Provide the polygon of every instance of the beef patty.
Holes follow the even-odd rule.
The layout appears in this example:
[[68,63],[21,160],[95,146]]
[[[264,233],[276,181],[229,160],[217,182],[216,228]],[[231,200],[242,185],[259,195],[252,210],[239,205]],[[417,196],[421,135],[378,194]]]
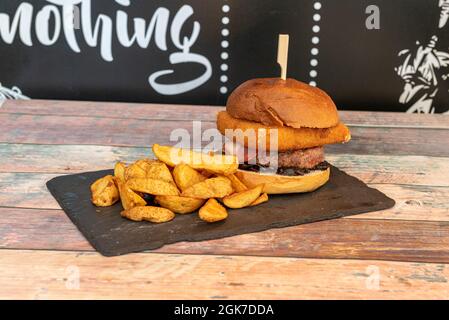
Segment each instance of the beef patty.
[[[294,150],[286,152],[282,152],[278,154],[278,164],[276,173],[280,175],[293,176],[300,176],[305,175],[315,170],[327,170],[330,165],[324,159],[324,151],[322,147],[316,147],[302,150]],[[270,164],[270,156],[263,157],[257,156],[255,164],[254,160],[254,156],[251,162],[248,157],[245,162],[239,165],[239,169],[254,172],[260,172],[262,168],[267,168]]]
[[[311,169],[324,161],[324,151],[323,147],[316,147],[312,148],[299,150],[293,150],[285,152],[280,152],[278,155],[278,167],[285,168],[292,168]],[[268,166],[271,160],[268,154],[267,156],[257,157],[257,164],[263,166]]]
[[[330,166],[324,159],[324,147],[314,147],[314,148],[286,151],[288,152],[279,152],[278,155],[277,174],[294,176],[297,175],[304,175],[314,170],[325,170]],[[266,168],[270,166],[270,155],[258,155],[256,150],[248,149],[238,144],[228,145],[225,144],[223,149],[229,152],[229,154],[235,154],[238,156],[240,164],[239,169],[248,171],[259,172],[261,168]]]

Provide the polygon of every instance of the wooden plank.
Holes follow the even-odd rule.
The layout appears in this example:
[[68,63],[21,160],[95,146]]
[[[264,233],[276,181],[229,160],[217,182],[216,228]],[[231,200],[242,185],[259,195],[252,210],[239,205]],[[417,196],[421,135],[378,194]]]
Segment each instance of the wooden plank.
[[59,174],[44,174],[0,173],[0,206],[9,207],[45,208],[50,209],[60,209],[60,207],[56,201],[51,195],[47,189],[46,182]]
[[[132,162],[143,157],[154,157],[150,147],[118,147],[108,146],[54,145],[4,144],[0,145],[0,172],[11,172],[74,173],[112,168],[116,161]],[[369,155],[334,154],[329,154],[325,157],[334,165],[368,183],[384,183],[437,186],[449,186],[449,158],[437,157],[411,156]]]
[[370,261],[294,259],[288,258],[222,256],[198,255],[135,254],[122,257],[105,258],[93,253],[3,250],[0,253],[0,299],[7,299],[445,299],[448,295],[449,268],[441,264],[407,263]]
[[122,161],[130,163],[136,160],[148,157],[155,158],[150,147],[124,147],[104,146],[82,145],[46,145],[24,144],[10,144],[0,143],[0,172],[30,172],[53,173],[75,173],[113,168],[113,165],[118,161]]
[[449,188],[445,187],[414,186],[410,185],[399,185],[377,184],[372,186],[394,199],[396,202],[396,206],[388,210],[373,212],[354,216],[346,217],[349,219],[391,219],[421,221],[449,221],[449,195]]
[[326,157],[332,164],[351,175],[356,177],[367,183],[377,184],[382,183],[418,185],[441,186],[449,186],[449,170],[449,158],[441,157],[417,156],[372,155],[332,154],[328,153]]
[[326,151],[332,153],[348,153],[360,155],[409,155],[432,156],[442,157],[449,156],[449,149],[445,147],[449,142],[449,130],[428,129],[426,130],[418,129],[396,128],[351,127],[352,140],[346,144],[339,144],[326,146]]
[[[101,141],[103,142],[98,144],[125,146],[148,146],[154,143],[169,143],[172,131],[178,129],[185,129],[192,132],[192,122],[188,121],[167,121],[124,119],[73,117],[35,116],[11,114],[0,114],[0,120],[3,124],[0,134],[0,141],[8,143],[12,143],[17,142],[22,143],[49,144],[84,144],[91,145]],[[208,129],[215,125],[206,121],[201,128]]]
[[[154,143],[169,143],[170,135],[175,129],[184,129],[192,133],[192,121],[171,121],[149,120],[98,118],[86,117],[25,115],[0,113],[0,121],[3,127],[0,133],[0,143],[64,144],[128,146],[148,146]],[[433,129],[380,128],[362,127],[351,127],[353,139],[350,143],[343,145],[333,145],[326,147],[329,152],[334,153],[408,155],[443,156],[449,156],[449,130]],[[202,122],[202,130],[215,128],[215,122]]]
[[373,259],[397,261],[433,262],[449,263],[449,224],[445,222],[424,222],[381,220],[368,220],[338,219],[332,221],[328,221],[292,227],[280,230],[272,230],[266,231],[262,234],[248,234],[228,239],[221,239],[198,243],[181,243],[168,246],[158,250],[165,253],[180,253],[185,252],[201,254],[220,254],[312,258],[356,259],[367,260]]
[[11,173],[16,172],[25,173],[23,172],[60,173],[64,174],[107,169],[111,169],[117,161],[122,161],[128,163],[144,158],[155,158],[150,147],[124,147],[104,146],[82,145],[46,145],[24,144],[10,144],[0,143],[0,172]]
[[[338,219],[329,221],[278,229],[203,242],[184,242],[166,246],[156,251],[161,253],[242,255],[314,258],[371,259],[449,263],[449,222],[421,221],[382,220],[350,219]],[[9,249],[84,250],[93,250],[61,210],[40,210],[9,208],[0,208],[0,247]]]
[[29,209],[7,208],[0,208],[0,219],[1,223],[0,230],[0,248],[8,249],[12,248],[17,249],[43,249],[66,250],[90,251],[94,250],[83,236],[62,210],[45,210]]
[[[0,113],[9,113],[43,115],[79,116],[130,119],[143,119],[152,120],[165,119],[190,121],[192,120],[213,121],[216,112],[225,109],[222,107],[182,105],[145,104],[131,103],[100,102],[78,101],[34,100],[26,100],[12,101],[6,103]],[[342,121],[353,126],[403,127],[414,128],[412,127],[425,128],[442,128],[449,129],[449,117],[444,115],[412,114],[389,112],[345,111],[339,111]]]
[[383,127],[402,128],[438,129],[449,129],[449,116],[442,114],[413,114],[394,112],[363,111],[339,111],[340,116],[342,121],[347,124],[353,126]]
[[209,106],[176,105],[164,104],[147,104],[131,103],[109,102],[69,101],[47,100],[26,100],[21,101],[8,101],[0,113],[7,113],[37,115],[74,116],[104,118],[162,120],[173,120],[186,121],[199,120],[211,122],[218,111],[224,110],[225,108]]
[[[0,114],[0,121],[2,124],[2,129],[0,132],[0,142],[15,143],[58,144],[108,145],[129,146],[147,146],[156,143],[168,143],[171,132],[175,129],[192,129],[192,122],[184,121],[168,121],[123,119],[76,117],[48,116],[30,115],[4,114]],[[209,123],[204,123],[203,128],[208,129],[215,124]]]

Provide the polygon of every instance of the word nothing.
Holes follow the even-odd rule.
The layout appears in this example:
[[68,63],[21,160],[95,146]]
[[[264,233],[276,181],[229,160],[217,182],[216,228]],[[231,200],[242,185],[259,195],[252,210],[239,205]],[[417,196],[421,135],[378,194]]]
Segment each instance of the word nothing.
[[[169,35],[172,44],[180,51],[172,52],[168,58],[172,66],[182,63],[190,63],[202,65],[205,70],[199,77],[182,83],[168,84],[166,80],[161,83],[160,78],[175,73],[172,69],[158,71],[150,75],[148,79],[149,83],[158,93],[166,95],[175,95],[190,91],[202,85],[209,80],[212,74],[212,67],[209,59],[202,55],[191,52],[200,34],[201,26],[197,20],[187,26],[194,12],[192,6],[184,5],[178,9],[170,22],[171,11],[161,6],[155,10],[150,21],[137,17],[133,18],[133,32],[128,31],[129,16],[123,9],[131,5],[131,0],[114,0],[119,7],[114,18],[104,14],[99,14],[96,18],[92,18],[92,0],[45,0],[48,4],[43,6],[37,13],[32,3],[22,2],[18,7],[13,17],[5,13],[0,13],[0,39],[7,44],[12,44],[18,38],[25,46],[34,46],[32,35],[33,28],[38,43],[45,46],[55,45],[63,36],[71,51],[81,53],[76,30],[80,29],[84,42],[91,47],[99,47],[102,59],[108,62],[115,61],[112,49],[114,33],[120,46],[127,48],[136,45],[144,49],[148,48],[153,40],[154,44],[159,50],[164,52],[168,51],[167,39]],[[192,30],[189,36],[185,36],[181,31],[185,28]]]

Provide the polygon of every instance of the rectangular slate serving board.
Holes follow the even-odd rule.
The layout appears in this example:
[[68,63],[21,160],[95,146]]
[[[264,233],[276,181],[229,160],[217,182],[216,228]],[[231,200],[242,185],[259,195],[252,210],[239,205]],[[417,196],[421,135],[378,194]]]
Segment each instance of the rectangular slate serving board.
[[369,187],[361,181],[332,166],[330,181],[315,192],[303,194],[271,195],[269,202],[253,207],[235,210],[229,210],[229,216],[227,220],[213,224],[209,224],[199,219],[197,213],[185,215],[177,215],[175,219],[170,222],[161,224],[154,224],[146,222],[133,222],[119,216],[122,209],[120,202],[112,207],[98,208],[91,203],[90,185],[96,180],[108,174],[112,174],[112,170],[92,172],[57,177],[47,182],[47,187],[71,220],[96,250],[105,256],[115,256],[135,252],[157,249],[164,245],[182,241],[198,241],[214,239],[248,233],[338,218],[351,215],[387,209],[394,206],[395,201],[377,190]]

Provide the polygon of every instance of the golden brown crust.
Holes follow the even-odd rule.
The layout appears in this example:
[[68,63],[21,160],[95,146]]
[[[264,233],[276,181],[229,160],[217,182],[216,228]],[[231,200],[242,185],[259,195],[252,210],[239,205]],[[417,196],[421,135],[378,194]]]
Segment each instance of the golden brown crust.
[[279,78],[262,78],[247,81],[234,90],[227,101],[227,112],[235,118],[257,122],[270,126],[285,126],[295,128],[327,128],[336,126],[339,122],[339,118],[336,106],[330,97],[323,91],[318,88],[314,87],[293,79],[283,80]]
[[241,170],[238,170],[235,175],[246,185],[250,188],[263,184],[264,185],[263,192],[269,194],[301,193],[314,191],[323,185],[329,180],[330,174],[330,167],[326,170],[320,171],[314,171],[309,174],[302,176],[293,176],[271,175],[265,175],[253,172]]
[[[278,130],[278,151],[283,152],[291,150],[295,150],[321,146],[328,144],[348,142],[351,137],[349,129],[342,123],[339,123],[334,127],[323,129],[303,128],[297,129],[286,127],[266,126],[259,123],[232,118],[227,112],[223,111],[217,115],[217,129],[224,135],[226,135],[225,130],[229,129],[233,130],[240,129],[244,131],[248,129],[258,130],[263,129],[268,130],[273,128]],[[246,146],[244,147],[254,148],[255,145],[250,146],[246,138],[245,141],[236,141]],[[266,146],[268,152],[270,149],[270,140],[268,135]],[[258,145],[257,139],[254,144]],[[258,136],[256,132],[255,134],[256,138]]]

